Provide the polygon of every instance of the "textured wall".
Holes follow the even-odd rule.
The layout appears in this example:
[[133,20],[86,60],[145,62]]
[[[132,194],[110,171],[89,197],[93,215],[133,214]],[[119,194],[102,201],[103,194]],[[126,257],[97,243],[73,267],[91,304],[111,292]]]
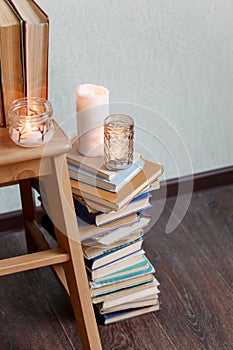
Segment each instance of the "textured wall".
[[[50,98],[55,110],[55,118],[67,128],[74,119],[75,107],[75,88],[78,84],[87,82],[105,85],[110,91],[111,102],[123,101],[131,105],[123,105],[122,111],[135,113],[136,119],[144,127],[156,135],[156,140],[139,133],[138,140],[147,139],[149,148],[154,150],[157,159],[165,164],[167,178],[190,174],[190,166],[183,166],[183,152],[181,138],[191,159],[194,173],[231,165],[233,160],[232,119],[233,101],[232,97],[233,77],[233,47],[232,43],[233,31],[233,2],[229,0],[197,0],[193,2],[184,0],[120,0],[116,1],[104,0],[87,1],[83,0],[38,0],[38,4],[47,12],[50,18],[50,69],[49,84]],[[11,203],[8,208],[1,200],[2,211],[15,207]],[[148,108],[153,111],[158,111],[167,121],[152,112],[147,113]],[[68,118],[70,123],[64,123]],[[137,108],[135,104],[142,106]]]

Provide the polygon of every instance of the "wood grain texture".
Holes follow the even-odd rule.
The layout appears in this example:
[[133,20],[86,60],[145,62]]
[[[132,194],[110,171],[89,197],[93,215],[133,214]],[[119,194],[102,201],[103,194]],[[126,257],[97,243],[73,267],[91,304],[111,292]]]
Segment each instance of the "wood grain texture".
[[[173,350],[206,349],[231,350],[233,342],[232,301],[231,279],[232,273],[232,235],[233,219],[232,204],[233,186],[224,186],[215,189],[194,193],[190,207],[183,221],[172,234],[164,234],[166,224],[174,204],[174,198],[168,199],[162,214],[158,221],[147,234],[144,246],[147,255],[155,266],[157,270],[156,276],[160,281],[161,298],[163,302],[163,311],[128,320],[107,326],[99,326],[100,333],[103,350]],[[44,268],[39,270],[3,277],[0,284],[0,338],[1,350],[16,349],[81,349],[81,343],[74,316],[71,306],[62,289],[49,268]],[[20,254],[25,248],[23,232],[19,231],[0,235],[1,254],[4,259],[13,250],[15,254]],[[156,201],[154,211],[159,210],[160,203]]]
[[[20,179],[20,185],[24,222],[32,221],[35,218],[33,197],[31,191],[31,181],[28,181],[33,177],[39,177],[43,185],[43,190],[41,194],[50,213],[55,227],[55,231],[58,244],[58,248],[36,252],[36,247],[28,237],[31,231],[29,226],[26,225],[26,230],[27,242],[30,242],[29,251],[30,254],[20,254],[20,256],[6,258],[1,259],[0,264],[0,276],[26,271],[33,269],[62,263],[69,291],[70,298],[78,325],[83,347],[87,350],[94,350],[101,349],[100,339],[96,322],[88,285],[81,245],[79,239],[78,227],[76,218],[68,173],[66,158],[66,154],[70,146],[69,141],[63,132],[59,127],[55,127],[54,135],[50,142],[43,147],[23,149],[17,146],[10,140],[8,132],[0,131],[0,146],[1,150],[0,159],[0,183],[4,185]],[[36,166],[35,172],[32,172],[30,165],[33,161]],[[17,175],[15,175],[15,166],[17,166]],[[36,235],[33,225],[33,235]]]

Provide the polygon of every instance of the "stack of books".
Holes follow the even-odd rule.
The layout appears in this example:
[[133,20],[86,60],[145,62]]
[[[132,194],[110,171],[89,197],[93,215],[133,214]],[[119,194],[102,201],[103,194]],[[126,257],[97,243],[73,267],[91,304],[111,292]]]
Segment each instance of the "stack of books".
[[103,157],[83,157],[78,152],[75,144],[67,156],[69,172],[75,207],[79,225],[80,237],[83,249],[84,259],[89,280],[91,297],[99,320],[104,324],[108,324],[150,312],[160,310],[160,304],[158,282],[154,275],[155,269],[147,257],[143,249],[144,233],[151,220],[150,216],[145,215],[146,209],[151,207],[150,201],[151,191],[159,188],[159,177],[163,172],[163,166],[144,159],[135,153],[133,165],[128,169],[117,171],[110,171],[105,168]]

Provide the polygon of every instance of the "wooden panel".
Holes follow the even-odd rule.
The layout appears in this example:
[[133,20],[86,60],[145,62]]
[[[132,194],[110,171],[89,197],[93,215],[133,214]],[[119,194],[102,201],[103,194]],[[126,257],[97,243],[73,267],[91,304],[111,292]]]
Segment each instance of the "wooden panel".
[[[42,233],[40,228],[36,221],[34,220],[32,221],[26,221],[25,223],[25,227],[28,233],[29,233],[39,249],[44,250],[51,249],[50,245],[49,244]],[[67,296],[71,296],[70,295],[65,275],[63,267],[60,265],[55,265],[51,266],[59,281],[61,283],[65,290],[67,294]]]
[[29,254],[24,255],[11,258],[3,259],[0,262],[0,276],[3,276],[9,274],[25,271],[37,268],[65,262],[69,261],[69,255],[61,249],[50,249],[52,250],[43,251],[35,253]]
[[47,157],[54,156],[62,154],[67,153],[70,147],[70,143],[68,139],[60,128],[54,123],[55,127],[55,131],[53,137],[49,143],[43,146],[39,147],[33,147],[27,148],[18,146],[11,140],[9,136],[9,132],[7,128],[0,128],[0,150],[1,148],[0,157],[0,166],[14,164],[21,162],[25,162],[30,161],[37,159],[43,159]]
[[97,326],[89,291],[89,289],[81,244],[79,238],[79,234],[76,215],[75,213],[69,178],[67,164],[65,155],[53,159],[54,165],[53,176],[44,177],[43,181],[46,195],[47,209],[51,216],[53,222],[55,226],[55,230],[57,238],[58,245],[70,254],[70,260],[63,265],[70,294],[70,298],[77,321],[82,340],[83,348],[97,350],[102,349]]
[[5,186],[9,183],[15,182],[21,180],[38,177],[39,175],[43,176],[51,173],[51,163],[49,158],[45,158],[43,161],[43,168],[41,162],[38,160],[34,160],[26,161],[19,163],[8,164],[7,166],[3,165],[2,167],[0,164],[0,186]]

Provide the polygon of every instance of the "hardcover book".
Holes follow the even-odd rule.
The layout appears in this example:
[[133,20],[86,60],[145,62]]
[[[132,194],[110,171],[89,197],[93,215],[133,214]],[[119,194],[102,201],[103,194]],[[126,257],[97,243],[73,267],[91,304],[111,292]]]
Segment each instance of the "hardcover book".
[[[5,125],[5,117],[4,113],[3,98],[2,84],[1,73],[1,69],[0,71],[0,127],[4,127]],[[1,62],[0,65],[1,67]]]
[[79,230],[80,238],[81,242],[87,243],[85,241],[90,240],[90,238],[94,239],[98,242],[100,238],[104,236],[110,232],[114,231],[118,232],[119,236],[119,240],[121,232],[123,234],[128,230],[130,225],[134,223],[139,221],[139,216],[135,213],[122,218],[115,220],[111,222],[98,227],[95,225],[89,225],[84,222],[81,222],[80,218],[78,221],[80,229]]
[[109,299],[114,298],[115,298],[126,295],[130,295],[132,292],[133,291],[140,291],[145,289],[146,288],[154,286],[154,287],[158,287],[159,285],[159,283],[157,279],[153,276],[153,278],[143,283],[132,285],[130,285],[127,287],[115,290],[111,290],[108,292],[104,292],[103,294],[99,294],[95,296],[92,297],[92,300],[93,304],[97,304]]
[[68,164],[69,175],[71,179],[77,180],[84,183],[112,192],[117,192],[124,187],[127,183],[129,181],[141,171],[145,162],[140,158],[139,161],[132,164],[132,166],[125,170],[118,173],[117,171],[116,175],[112,179],[108,180],[99,176],[77,167],[72,164]]
[[140,250],[142,246],[142,241],[143,243],[142,237],[137,240],[129,243],[122,246],[117,247],[102,254],[93,258],[89,259],[84,255],[85,264],[88,268],[93,270],[97,268],[117,260],[130,254]]
[[112,262],[94,270],[87,267],[87,269],[91,279],[94,281],[94,280],[99,279],[114,272],[120,271],[125,268],[132,267],[139,263],[144,263],[144,253],[145,253],[143,249],[141,249],[134,253],[127,255],[127,256]]
[[119,246],[123,246],[125,244],[138,240],[138,239],[143,237],[143,233],[141,232],[135,232],[123,238],[118,240],[113,243],[106,246],[101,244],[97,241],[92,239],[85,241],[82,245],[83,252],[85,256],[89,259],[102,254],[110,250]]
[[[148,262],[146,259],[145,255],[142,255],[143,259],[131,265],[127,265],[127,266],[119,270],[116,270],[106,275],[98,277],[93,281],[95,281],[99,282],[103,280],[114,278],[114,279],[119,278],[125,278],[125,276],[131,275],[139,272],[140,271],[147,271],[147,270],[149,266]],[[130,254],[126,256],[129,257],[130,257],[131,254]],[[118,262],[118,261],[119,260],[115,261]]]
[[159,304],[159,300],[158,295],[156,297],[150,298],[145,298],[135,301],[125,303],[115,306],[106,309],[102,309],[101,306],[97,305],[98,312],[101,314],[106,314],[118,312],[122,310],[126,310],[135,309],[143,307],[154,306],[152,305],[157,305]]
[[21,20],[18,14],[14,12],[8,2],[4,0],[0,0],[0,9],[1,7],[0,16],[0,69],[1,85],[0,106],[1,104],[0,118],[1,126],[4,126],[8,124],[8,109],[11,102],[16,99],[24,97],[25,80],[24,75],[24,59],[23,46],[21,34]]
[[25,70],[25,79],[26,83],[25,90],[25,96],[30,97],[40,97],[46,99],[48,98],[48,57],[49,35],[49,22],[48,17],[40,7],[32,0],[7,0],[15,13],[21,18],[21,32],[22,30],[21,41],[23,47]]
[[[110,208],[98,203],[97,201],[93,201],[89,199],[88,200],[83,198],[82,195],[74,194],[73,192],[73,197],[79,201],[83,206],[85,206],[87,211],[91,214],[95,214],[97,215],[101,213],[107,214],[113,211],[117,211],[118,210],[113,210]],[[155,180],[155,181],[150,184],[142,191],[137,195],[131,199],[130,203],[137,200],[142,196],[140,195],[149,194],[150,197],[151,192],[160,188],[160,183],[158,179]],[[127,204],[121,208],[128,206],[128,204]]]
[[144,258],[148,261],[145,262],[145,269],[142,269],[138,271],[134,272],[131,273],[130,268],[127,272],[126,270],[124,274],[125,275],[117,276],[117,272],[115,277],[113,272],[110,276],[106,276],[106,278],[99,280],[93,281],[89,281],[90,287],[93,288],[97,288],[101,286],[110,284],[117,283],[121,281],[127,281],[128,284],[129,280],[139,276],[151,275],[156,271],[148,259],[146,257]]
[[[116,177],[120,176],[124,177],[124,174],[128,174],[128,169],[123,170],[113,171],[107,169],[104,164],[104,158],[103,156],[95,157],[86,157],[80,154],[78,151],[77,143],[75,143],[67,155],[67,159],[69,164],[73,165],[78,168],[89,173],[104,179],[111,180]],[[140,169],[142,163],[141,161],[141,157],[138,153],[134,153],[134,164],[138,163],[138,165]]]
[[137,197],[133,200],[127,205],[117,211],[111,211],[107,213],[99,212],[93,213],[89,212],[87,206],[83,204],[80,200],[74,197],[74,203],[76,215],[89,224],[95,224],[96,226],[100,226],[107,223],[111,222],[117,219],[122,218],[130,214],[141,212],[142,210],[152,207],[148,199],[152,196],[147,191],[141,195]]
[[99,304],[99,307],[102,312],[107,310],[113,307],[127,303],[140,301],[142,300],[149,299],[149,300],[158,298],[159,290],[156,286],[145,286],[145,288],[140,290],[132,291],[131,293],[127,295],[123,295],[115,298],[114,297],[110,299],[106,300]]
[[142,315],[160,310],[160,304],[158,304],[154,305],[140,308],[130,309],[124,310],[122,311],[104,314],[102,315],[98,313],[98,318],[100,322],[104,325],[112,324],[113,323],[124,320],[134,317]]
[[163,167],[159,164],[158,164],[145,160],[145,164],[143,169],[125,186],[117,193],[112,193],[108,191],[88,185],[72,179],[70,180],[73,193],[80,195],[85,199],[89,199],[113,210],[118,210],[128,203],[148,186],[153,182],[161,175],[163,171]]
[[138,275],[128,280],[121,280],[116,282],[108,283],[97,283],[99,284],[93,283],[90,279],[89,282],[91,297],[97,297],[101,295],[110,293],[114,293],[121,290],[136,286],[142,284],[152,282],[154,277],[153,274],[149,273],[151,274],[139,275]]

